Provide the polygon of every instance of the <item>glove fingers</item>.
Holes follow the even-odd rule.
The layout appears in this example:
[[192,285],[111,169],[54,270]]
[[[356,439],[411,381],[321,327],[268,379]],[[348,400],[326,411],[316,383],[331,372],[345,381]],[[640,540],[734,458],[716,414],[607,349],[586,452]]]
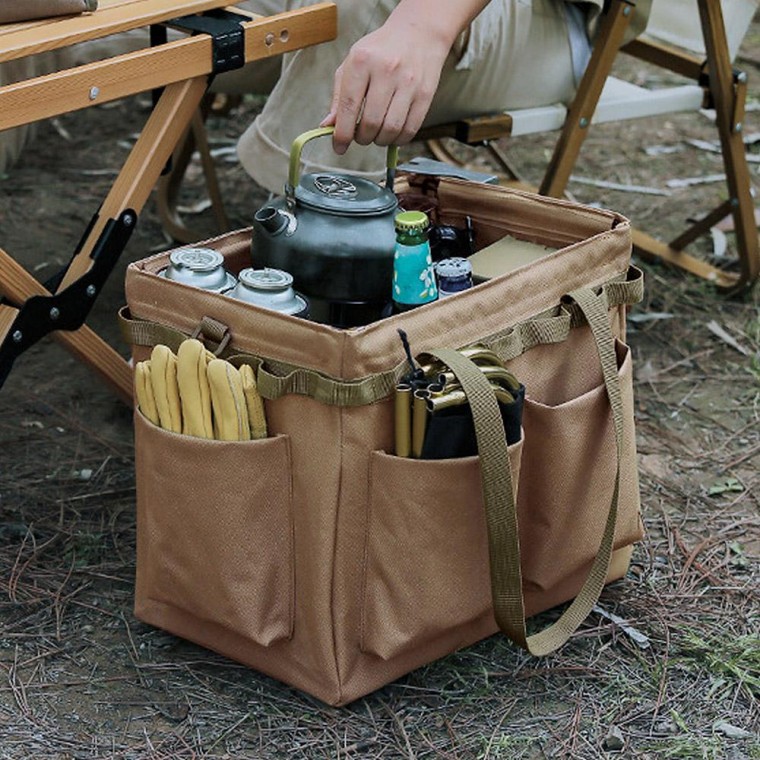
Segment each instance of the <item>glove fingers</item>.
[[187,339],[180,344],[177,354],[177,381],[181,403],[183,434],[204,438],[214,438],[212,416],[211,398],[207,371],[208,357],[213,355],[208,352],[200,341],[193,339]]
[[146,418],[156,425],[160,424],[159,417],[155,402],[151,381],[151,376],[150,359],[137,363],[134,370],[135,390],[139,408]]
[[247,409],[239,371],[227,361],[219,359],[214,359],[207,365],[207,375],[210,389],[216,436],[219,440],[249,440],[251,436]]
[[257,388],[254,372],[250,365],[242,364],[239,369],[247,410],[250,426],[252,439],[259,439],[267,437],[267,425],[263,400]]
[[181,407],[177,382],[177,358],[167,346],[159,344],[154,346],[151,356],[151,380],[157,409],[161,426],[166,429],[178,433],[182,433],[182,424]]

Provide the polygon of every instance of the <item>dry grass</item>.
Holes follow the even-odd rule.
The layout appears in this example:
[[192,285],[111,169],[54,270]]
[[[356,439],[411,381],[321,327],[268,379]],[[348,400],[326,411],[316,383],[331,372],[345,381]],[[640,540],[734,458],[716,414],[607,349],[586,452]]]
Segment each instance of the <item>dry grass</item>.
[[[21,360],[0,396],[0,758],[305,758],[442,758],[448,760],[622,756],[628,758],[760,758],[760,606],[758,602],[760,423],[760,292],[729,301],[695,279],[645,264],[647,300],[633,311],[628,333],[634,353],[640,474],[646,538],[637,548],[628,578],[606,589],[600,607],[560,653],[537,661],[497,636],[423,668],[348,707],[336,710],[230,661],[136,621],[131,612],[134,566],[134,472],[130,416],[53,344],[46,341]],[[97,144],[82,138],[70,155],[43,159],[30,152],[28,161],[0,185],[0,217],[5,245],[28,261],[66,259],[55,243],[64,232],[75,240],[85,214],[77,206],[100,196],[104,180],[75,174],[80,161],[122,158],[116,143],[135,114],[125,107],[65,117],[70,134],[86,134],[96,121],[101,137]],[[645,158],[635,145],[680,140],[683,134],[706,135],[709,124],[691,120],[630,127],[624,144],[611,130],[596,132],[586,170],[649,186],[676,172],[714,171],[703,155],[686,151],[674,167]],[[715,189],[680,191],[665,202],[625,193],[609,193],[602,201],[666,232]],[[233,217],[242,226],[253,208],[239,168],[230,164],[222,174]],[[128,253],[136,258],[161,241],[154,213],[148,207]],[[114,337],[113,312],[121,298],[117,271],[93,321]],[[514,146],[528,168],[542,159],[548,142],[540,138]],[[244,112],[235,119],[211,124],[217,138],[235,134],[248,117]],[[709,330],[714,320],[747,350],[744,355]],[[596,189],[578,185],[572,190],[585,202],[599,200]],[[39,145],[56,147],[57,133],[43,130]],[[759,127],[757,112],[748,113],[748,130]],[[609,619],[610,612],[624,619],[634,633]],[[674,316],[646,321],[655,312]]]
[[[756,758],[760,669],[756,565],[757,499],[749,481],[746,490],[713,495],[673,463],[674,478],[641,475],[648,536],[638,549],[628,579],[607,589],[600,606],[622,617],[648,640],[646,649],[604,616],[594,614],[561,653],[536,661],[497,636],[426,667],[344,709],[332,709],[238,665],[135,621],[131,614],[134,532],[131,456],[128,441],[118,445],[66,427],[68,445],[61,445],[57,412],[49,412],[46,428],[22,428],[15,438],[16,447],[35,448],[33,462],[47,461],[51,475],[39,478],[39,467],[4,468],[0,487],[5,521],[0,532],[0,648],[0,758],[222,758],[438,757],[443,758],[602,757],[605,738],[616,727],[625,741],[624,757]],[[713,446],[712,468],[733,473],[735,433],[727,431]],[[683,462],[684,449],[667,437],[657,442],[660,456]],[[720,722],[751,732],[755,738],[728,738]],[[641,406],[644,420],[657,414],[660,401]],[[758,445],[757,425],[747,440],[741,451]],[[683,378],[697,385],[707,380],[683,369]],[[3,418],[18,416],[15,409],[3,408]]]

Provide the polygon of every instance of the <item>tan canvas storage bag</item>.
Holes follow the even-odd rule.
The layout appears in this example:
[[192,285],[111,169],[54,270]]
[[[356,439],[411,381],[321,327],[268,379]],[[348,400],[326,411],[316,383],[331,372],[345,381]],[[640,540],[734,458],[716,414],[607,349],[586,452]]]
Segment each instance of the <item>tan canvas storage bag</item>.
[[[159,343],[174,349],[193,333],[234,364],[251,364],[266,404],[269,438],[239,442],[197,439],[163,430],[135,411],[138,524],[135,613],[140,619],[224,654],[334,704],[345,704],[419,666],[501,630],[536,655],[557,649],[583,621],[607,582],[625,575],[634,542],[641,537],[634,434],[631,354],[624,341],[626,306],[642,298],[642,274],[630,266],[630,224],[617,214],[486,185],[445,179],[428,191],[436,196],[441,222],[463,225],[469,215],[482,246],[507,234],[558,249],[537,261],[429,305],[361,327],[342,330],[275,312],[161,277],[168,252],[134,263],[128,269],[123,327],[139,362]],[[435,354],[455,373],[467,394],[476,427],[479,456],[441,460],[410,459],[393,455],[393,389],[408,368],[397,329],[405,330],[414,354]],[[457,350],[478,343],[490,347],[526,386],[522,441],[507,448],[490,385]],[[233,273],[250,265],[250,230],[243,230],[203,243],[219,250]],[[534,636],[526,636],[525,617],[574,599],[555,624]]]

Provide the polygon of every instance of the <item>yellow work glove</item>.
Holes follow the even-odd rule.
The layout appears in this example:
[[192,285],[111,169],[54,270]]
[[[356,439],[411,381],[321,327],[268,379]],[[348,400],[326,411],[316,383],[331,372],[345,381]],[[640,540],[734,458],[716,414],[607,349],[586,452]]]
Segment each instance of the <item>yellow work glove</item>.
[[135,391],[139,408],[145,417],[151,421],[154,425],[160,425],[158,412],[157,410],[151,382],[151,374],[150,359],[137,363],[134,369]]
[[207,375],[210,388],[214,421],[215,437],[221,441],[250,440],[250,428],[246,403],[239,371],[229,362],[219,359],[213,359],[207,365]]
[[209,439],[214,437],[210,389],[207,374],[207,367],[209,360],[214,358],[198,339],[187,339],[180,344],[177,354],[177,378],[182,414],[182,432],[186,435]]
[[153,347],[151,358],[151,365],[150,374],[153,391],[161,427],[172,432],[182,433],[182,424],[181,407],[177,379],[177,358],[167,346],[159,344]]
[[246,403],[252,439],[259,439],[267,437],[267,426],[263,400],[258,390],[253,369],[250,365],[242,364],[239,369],[244,395]]

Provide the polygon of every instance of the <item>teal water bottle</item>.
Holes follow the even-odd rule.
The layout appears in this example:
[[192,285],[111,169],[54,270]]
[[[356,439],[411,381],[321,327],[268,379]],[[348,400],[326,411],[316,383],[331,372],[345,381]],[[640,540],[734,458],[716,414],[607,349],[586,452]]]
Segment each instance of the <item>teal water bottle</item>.
[[420,211],[408,211],[397,214],[395,218],[396,236],[392,296],[395,313],[406,311],[436,300],[438,296],[437,288],[428,236],[429,221],[427,215]]

